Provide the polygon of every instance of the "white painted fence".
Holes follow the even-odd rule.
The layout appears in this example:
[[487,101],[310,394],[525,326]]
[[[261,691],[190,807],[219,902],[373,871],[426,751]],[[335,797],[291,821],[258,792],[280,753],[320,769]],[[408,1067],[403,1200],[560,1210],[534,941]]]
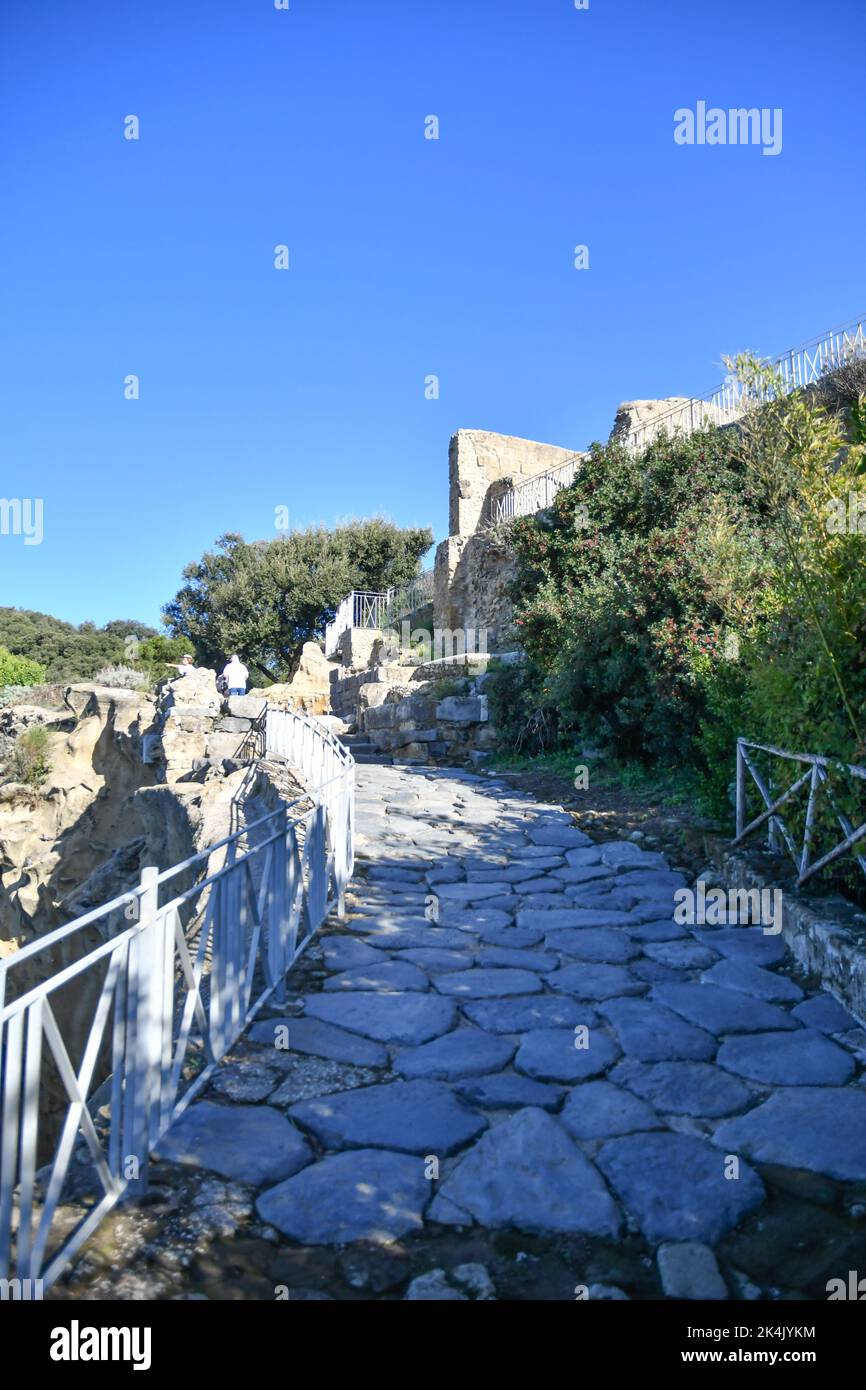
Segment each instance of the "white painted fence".
[[[160,1137],[202,1089],[225,1054],[268,998],[281,996],[286,975],[334,905],[342,914],[345,889],[353,869],[354,760],[333,735],[306,715],[269,709],[261,727],[262,753],[286,757],[310,791],[165,872],[146,867],[138,887],[0,960],[0,1276],[52,1283],[106,1214],[121,1198],[146,1189],[149,1154]],[[56,1219],[62,1203],[75,1198],[75,1184],[83,1181],[90,1207],[72,1232]],[[16,980],[50,969],[58,959],[69,961],[33,987],[16,988]],[[46,1142],[46,1100],[53,1095],[56,1141]],[[89,1026],[82,1028],[81,1013],[90,1009]]]

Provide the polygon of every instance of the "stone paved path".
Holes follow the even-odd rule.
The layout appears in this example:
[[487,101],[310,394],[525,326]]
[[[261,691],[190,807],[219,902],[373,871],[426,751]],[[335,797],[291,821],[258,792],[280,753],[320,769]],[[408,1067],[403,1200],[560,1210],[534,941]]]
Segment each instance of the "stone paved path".
[[[641,1241],[655,1261],[662,1288],[672,1296],[774,1296],[746,1280],[723,1279],[712,1247],[766,1207],[769,1175],[790,1169],[799,1188],[832,1179],[832,1203],[856,1221],[866,1213],[866,1090],[863,1083],[864,1033],[838,1003],[792,979],[793,964],[779,938],[749,926],[686,928],[673,923],[673,892],[685,882],[662,858],[629,842],[592,843],[559,808],[541,806],[489,776],[372,765],[358,769],[358,866],[345,923],[330,923],[306,964],[306,990],[255,1024],[244,1046],[162,1144],[165,1159],[217,1174],[242,1188],[269,1239],[311,1246],[387,1245],[431,1231],[513,1230],[539,1236]],[[409,1297],[468,1298],[436,1272]],[[787,1285],[782,1269],[766,1285]]]

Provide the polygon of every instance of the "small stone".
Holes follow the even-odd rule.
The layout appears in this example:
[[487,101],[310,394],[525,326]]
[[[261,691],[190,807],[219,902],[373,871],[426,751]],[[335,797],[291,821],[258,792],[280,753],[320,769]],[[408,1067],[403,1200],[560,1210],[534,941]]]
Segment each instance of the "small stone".
[[451,1272],[451,1279],[472,1294],[476,1301],[490,1301],[496,1298],[495,1287],[485,1266],[479,1263],[466,1263],[455,1267]]
[[729,1295],[711,1247],[696,1241],[686,1241],[675,1243],[665,1243],[658,1248],[657,1259],[662,1286],[667,1297],[677,1299],[702,1300],[725,1300]]
[[631,1301],[629,1295],[623,1290],[619,1286],[599,1283],[594,1283],[588,1286],[587,1293],[589,1301]]
[[405,1301],[468,1301],[467,1296],[455,1289],[449,1284],[444,1270],[437,1268],[412,1280],[405,1296]]

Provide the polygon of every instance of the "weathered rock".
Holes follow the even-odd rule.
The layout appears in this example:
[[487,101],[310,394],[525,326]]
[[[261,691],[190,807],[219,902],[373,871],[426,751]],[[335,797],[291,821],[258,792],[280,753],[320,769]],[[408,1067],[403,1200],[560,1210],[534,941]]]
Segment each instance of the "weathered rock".
[[529,1078],[508,1072],[460,1082],[455,1089],[469,1104],[484,1109],[518,1109],[528,1105],[548,1110],[556,1110],[566,1092],[562,1088],[535,1081]]
[[725,956],[763,967],[769,967],[784,960],[787,949],[779,936],[767,933],[760,927],[697,929],[694,934],[706,947]]
[[350,937],[333,936],[325,938],[322,944],[323,957],[329,970],[340,971],[382,962],[381,952],[365,943]]
[[663,984],[654,988],[652,997],[693,1023],[717,1034],[722,1034],[796,1029],[798,1025],[789,1015],[775,1005],[734,990],[711,984]]
[[229,1178],[256,1186],[279,1181],[297,1172],[312,1160],[313,1155],[308,1144],[282,1114],[268,1106],[220,1106],[208,1101],[199,1101],[188,1108],[163,1136],[156,1148],[158,1156],[183,1165],[209,1169]]
[[545,1028],[524,1032],[514,1063],[516,1069],[535,1079],[569,1082],[584,1080],[598,1075],[607,1069],[620,1055],[617,1046],[604,1034],[596,1030],[590,1030],[585,1046],[577,1046],[578,1041],[583,1041],[583,1035],[579,1039],[572,1029]]
[[581,1025],[591,1027],[598,1023],[597,1015],[588,1005],[580,1004],[569,998],[557,998],[544,996],[533,998],[521,997],[465,1003],[461,1006],[463,1014],[478,1026],[495,1033],[519,1033],[540,1028],[566,1028]]
[[404,990],[425,991],[429,988],[427,976],[415,966],[405,961],[383,961],[376,964],[358,966],[332,976],[326,980],[323,987],[325,991],[367,991],[381,993],[391,993]]
[[[796,1002],[803,999],[803,991],[796,983],[787,977],[740,959],[722,959],[702,976],[703,982],[739,991],[759,999],[777,1003]],[[807,1023],[809,1018],[803,1018],[794,1010],[794,1015]]]
[[460,1028],[418,1048],[397,1052],[393,1062],[394,1069],[406,1079],[421,1078],[453,1080],[480,1075],[499,1070],[511,1060],[515,1050],[514,1044],[474,1028]]
[[413,993],[375,994],[361,992],[356,994],[308,996],[305,1001],[307,1015],[380,1041],[416,1045],[426,1042],[450,1030],[456,1018],[454,1006],[451,1001],[438,996]]
[[487,999],[513,995],[524,995],[542,991],[542,985],[537,974],[531,971],[515,969],[483,969],[475,968],[461,972],[456,972],[434,979],[434,986],[440,993],[467,999]]
[[412,1280],[405,1295],[405,1301],[469,1301],[467,1295],[454,1288],[449,1284],[444,1270],[437,1268]]
[[727,1298],[727,1290],[712,1249],[706,1245],[695,1241],[661,1244],[657,1254],[660,1279],[666,1296],[675,1299],[704,1300],[723,1300]]
[[257,1203],[258,1216],[294,1241],[311,1245],[341,1245],[361,1240],[385,1246],[422,1227],[422,1214],[430,1195],[430,1183],[425,1179],[423,1161],[398,1153],[365,1148],[351,1152],[329,1156],[260,1196]]
[[328,1148],[376,1147],[425,1155],[432,1154],[442,1157],[459,1149],[486,1128],[486,1121],[463,1105],[448,1086],[437,1082],[415,1080],[368,1087],[319,1100],[306,1101],[291,1108],[290,1116],[305,1129],[309,1130]]
[[835,1033],[844,1032],[857,1026],[857,1020],[836,1000],[828,994],[818,994],[800,1004],[792,1010],[793,1016],[808,1027],[826,1033]]
[[661,1127],[661,1121],[651,1108],[633,1095],[606,1081],[591,1081],[575,1087],[571,1092],[561,1114],[561,1123],[576,1138],[582,1140],[600,1139]]
[[727,1039],[719,1049],[717,1059],[718,1065],[737,1074],[765,1084],[789,1086],[842,1085],[849,1080],[855,1068],[850,1055],[816,1031],[802,1028],[795,1032],[771,1032],[738,1036]]
[[716,1053],[717,1040],[704,1030],[687,1023],[677,1014],[653,1001],[638,999],[614,999],[600,1005],[600,1011],[613,1025],[624,1051],[639,1060],[648,1062],[678,1059],[710,1061]]
[[756,1173],[741,1161],[737,1180],[726,1178],[725,1155],[707,1141],[688,1135],[649,1132],[610,1140],[602,1147],[596,1162],[632,1217],[650,1242],[696,1240],[712,1243],[737,1224],[764,1199],[764,1188]]
[[312,1055],[347,1064],[376,1067],[387,1065],[388,1051],[378,1043],[312,1017],[283,1017],[255,1023],[249,1031],[251,1041],[276,1050],[277,1056],[285,1052]]
[[645,991],[646,985],[635,977],[623,966],[586,963],[563,966],[547,977],[547,983],[554,989],[571,994],[577,998],[596,1001],[614,997],[639,994]]
[[841,1181],[866,1181],[866,1094],[858,1087],[843,1088],[799,1086],[774,1093],[768,1100],[745,1115],[724,1122],[715,1131],[714,1142],[729,1152],[742,1152],[755,1161],[825,1173]]
[[545,939],[545,948],[550,951],[560,951],[584,961],[611,964],[624,964],[641,955],[640,947],[620,930],[586,928],[582,929],[566,929],[551,933]]
[[583,1233],[613,1237],[619,1233],[620,1222],[617,1209],[593,1165],[578,1150],[556,1121],[539,1109],[527,1108],[495,1127],[478,1142],[442,1184],[434,1206],[441,1214],[433,1217],[440,1220],[450,1211],[467,1215],[486,1228],[513,1227],[535,1233]]
[[712,1118],[722,1117],[744,1109],[753,1099],[753,1094],[743,1082],[710,1063],[690,1061],[669,1061],[645,1064],[630,1058],[619,1063],[610,1077],[619,1085],[625,1086],[647,1101],[663,1114],[683,1115]]

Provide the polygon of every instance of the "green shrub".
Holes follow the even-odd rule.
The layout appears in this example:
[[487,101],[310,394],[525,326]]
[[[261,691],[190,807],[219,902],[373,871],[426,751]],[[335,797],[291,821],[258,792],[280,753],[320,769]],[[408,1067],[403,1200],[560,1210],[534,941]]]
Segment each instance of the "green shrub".
[[30,686],[42,683],[45,678],[45,668],[37,662],[25,657],[15,655],[4,647],[0,646],[0,686]]
[[22,731],[17,737],[14,748],[13,763],[15,774],[18,780],[34,787],[38,786],[51,770],[48,758],[49,736],[44,725],[35,724]]

